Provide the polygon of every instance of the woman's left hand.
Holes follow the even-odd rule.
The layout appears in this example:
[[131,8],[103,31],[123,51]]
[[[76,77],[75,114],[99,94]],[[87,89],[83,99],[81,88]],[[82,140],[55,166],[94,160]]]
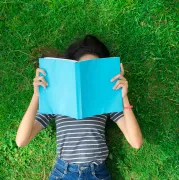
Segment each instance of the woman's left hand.
[[120,78],[120,80],[118,80],[113,88],[113,89],[117,89],[116,90],[122,87],[122,97],[125,98],[123,97],[127,96],[128,90],[128,80],[127,82],[126,78],[123,77],[124,73],[124,69],[122,63],[120,63],[121,69],[121,74],[119,74],[115,76],[111,79],[111,83],[112,82],[117,79]]

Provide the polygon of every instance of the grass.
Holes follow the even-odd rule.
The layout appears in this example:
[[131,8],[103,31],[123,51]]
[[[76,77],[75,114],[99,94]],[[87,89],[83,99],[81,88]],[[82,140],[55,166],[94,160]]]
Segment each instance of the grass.
[[108,47],[112,56],[120,56],[125,70],[125,77],[129,83],[129,90],[128,95],[130,102],[134,107],[133,111],[135,114],[141,128],[144,140],[143,146],[138,150],[132,148],[125,139],[116,125],[112,122],[108,122],[106,130],[107,141],[110,152],[107,162],[110,171],[114,180],[124,179],[127,180],[144,180],[148,179],[157,180],[174,180],[179,179],[179,127],[179,99],[178,95],[179,89],[179,17],[179,4],[177,0],[142,0],[132,1],[100,0],[96,1],[84,0],[60,0],[62,1],[38,0],[31,1],[11,0],[7,1],[3,0],[0,3],[0,107],[0,173],[0,179],[29,180],[47,179],[50,172],[55,162],[56,153],[55,134],[55,124],[53,123],[46,129],[40,132],[26,147],[20,148],[16,147],[15,138],[18,126],[28,106],[32,96],[33,90],[32,82],[35,75],[34,65],[31,60],[34,58],[34,50],[43,46],[55,47],[63,52],[75,37],[83,37],[86,33],[93,34],[100,38]]

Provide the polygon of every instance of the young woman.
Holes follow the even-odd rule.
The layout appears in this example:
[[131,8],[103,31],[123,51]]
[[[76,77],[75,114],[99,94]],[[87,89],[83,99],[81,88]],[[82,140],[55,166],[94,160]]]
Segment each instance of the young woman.
[[[45,88],[48,84],[45,79],[45,70],[37,68],[36,71],[36,76],[33,83],[34,89],[34,93],[28,108],[24,115],[17,132],[16,142],[19,147],[25,146],[37,135],[39,131],[47,127],[51,120],[55,120],[56,124],[57,154],[56,162],[50,174],[49,179],[67,179],[71,180],[75,179],[98,180],[105,180],[112,179],[106,165],[106,159],[108,155],[108,149],[105,138],[105,125],[107,118],[115,122],[118,126],[131,146],[136,149],[140,148],[143,142],[142,139],[142,135],[138,124],[129,102],[127,94],[128,90],[128,82],[124,76],[124,69],[121,63],[121,74],[117,74],[115,77],[111,77],[111,82],[117,80],[113,89],[117,89],[122,88],[122,93],[124,108],[124,112],[116,112],[103,114],[90,117],[79,120],[66,116],[58,114],[42,114],[38,113],[38,96],[39,98],[38,88],[40,85]],[[106,46],[98,39],[94,36],[90,35],[86,35],[84,39],[76,41],[70,45],[62,57],[65,58],[80,61],[87,59],[102,58],[111,56]],[[44,76],[39,76],[39,72],[43,73]]]

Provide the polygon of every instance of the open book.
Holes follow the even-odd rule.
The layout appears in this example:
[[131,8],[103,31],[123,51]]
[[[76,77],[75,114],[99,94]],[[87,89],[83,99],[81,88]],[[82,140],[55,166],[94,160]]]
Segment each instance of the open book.
[[40,76],[44,76],[44,77],[48,84],[45,89],[43,86],[39,86],[39,113],[46,114],[58,114],[72,117],[73,118],[80,119],[106,113],[117,112],[123,111],[122,88],[120,88],[117,90],[113,90],[113,86],[114,86],[117,80],[110,82],[113,77],[120,73],[120,58],[118,57],[101,58],[79,61],[67,59],[46,57],[47,58],[39,58],[39,68],[44,69],[46,73],[46,77],[40,72]]

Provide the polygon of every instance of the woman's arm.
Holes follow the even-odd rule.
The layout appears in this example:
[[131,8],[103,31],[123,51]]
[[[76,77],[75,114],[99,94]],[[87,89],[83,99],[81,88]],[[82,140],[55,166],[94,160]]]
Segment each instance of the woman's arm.
[[20,147],[24,145],[30,137],[35,120],[36,112],[37,114],[38,104],[38,95],[34,94],[33,94],[30,104],[28,108],[23,117],[17,132],[16,139],[16,144]]
[[45,72],[43,69],[37,68],[36,71],[36,76],[33,81],[34,91],[31,101],[28,108],[23,117],[17,132],[16,139],[16,144],[20,147],[25,145],[39,132],[42,128],[39,123],[37,123],[36,124],[35,119],[37,112],[38,106],[39,92],[38,88],[40,85],[44,87],[44,88],[48,85],[43,76],[39,76],[39,72],[43,73],[45,76]]
[[[124,109],[124,116],[125,124],[128,134],[129,139],[131,143],[132,143],[134,147],[138,148],[143,144],[142,135],[141,131],[135,116],[132,110],[133,109]],[[129,100],[127,94],[124,98],[123,96],[123,102],[124,106],[128,106],[130,105]]]
[[[123,133],[127,140],[131,145],[133,147],[138,149],[139,148],[140,148],[143,143],[142,136],[142,134],[140,128],[133,112],[132,109],[124,109],[123,114],[124,112],[124,116],[117,121],[117,124]],[[128,106],[130,105],[129,100],[127,95],[128,89],[128,81],[123,77],[124,73],[124,69],[122,63],[121,64],[121,74],[119,74],[112,78],[111,82],[112,82],[116,79],[120,78],[121,79],[117,81],[113,89],[117,89],[116,90],[122,87],[122,92],[123,104],[124,106]]]
[[[140,128],[133,112],[132,109],[124,109],[123,114],[124,112],[124,116],[117,121],[117,124],[120,129],[124,135],[126,139],[133,148],[139,149],[143,143],[142,136],[142,134]],[[130,104],[127,96],[126,95],[123,99],[123,102],[124,106],[129,106]]]

